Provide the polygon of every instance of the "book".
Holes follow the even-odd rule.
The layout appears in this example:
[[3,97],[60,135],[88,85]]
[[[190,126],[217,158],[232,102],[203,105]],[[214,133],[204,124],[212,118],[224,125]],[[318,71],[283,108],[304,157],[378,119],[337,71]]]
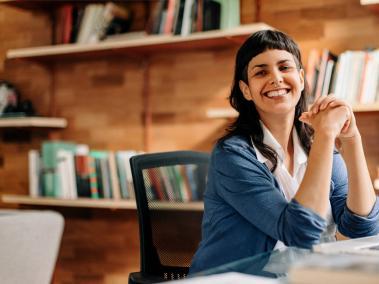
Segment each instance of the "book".
[[204,2],[203,11],[203,31],[213,30],[218,29],[220,29],[221,6],[220,3],[212,0],[209,0]]
[[118,178],[120,184],[120,188],[121,198],[124,199],[125,199],[129,198],[128,185],[128,184],[126,176],[126,168],[124,156],[122,153],[123,152],[116,152],[115,157],[116,157],[116,161]]
[[29,150],[28,155],[28,162],[29,168],[28,166],[29,178],[29,195],[32,197],[36,197],[40,196],[40,178],[41,164],[41,160],[40,155],[38,150]]
[[88,156],[87,162],[88,162],[89,175],[90,187],[91,198],[95,199],[99,199],[100,198],[99,191],[99,186],[97,177],[96,166],[96,162],[94,157]]
[[163,186],[165,191],[165,196],[167,196],[169,201],[175,201],[175,196],[174,189],[170,181],[170,179],[168,171],[168,167],[159,167],[160,175],[163,182]]
[[110,181],[109,166],[108,162],[109,158],[108,159],[109,155],[107,151],[98,151],[92,150],[91,152],[90,150],[90,155],[94,160],[95,164],[96,176],[99,197],[104,198],[111,198],[111,188]]
[[74,143],[63,141],[46,141],[42,143],[42,160],[44,171],[43,170],[44,196],[57,197],[61,196],[61,178],[58,173],[58,158],[57,154],[59,150],[66,150],[75,153],[76,147]]
[[60,190],[58,198],[59,197],[66,199],[73,199],[77,198],[77,190],[76,177],[74,161],[74,152],[63,149],[59,149],[57,152],[58,163],[57,167],[59,178],[61,192]]
[[174,27],[173,31],[174,35],[180,35],[181,33],[181,32],[183,17],[185,2],[185,0],[178,0],[177,3],[177,5],[175,13]]
[[152,169],[145,169],[144,172],[147,171],[149,178],[150,182],[151,180],[151,185],[154,192],[154,194],[157,200],[166,200],[166,198],[163,188],[162,190],[162,186],[161,179],[159,173],[160,173],[158,169],[154,168],[150,168]]
[[90,174],[89,168],[88,155],[86,154],[76,154],[75,157],[75,169],[76,177],[77,191],[78,197],[91,197],[89,172]]
[[183,12],[182,23],[181,31],[180,35],[183,36],[188,36],[191,32],[191,25],[192,21],[191,16],[192,7],[194,3],[194,0],[185,0],[184,8]]
[[74,158],[75,164],[75,169],[77,189],[77,196],[80,197],[89,197],[91,196],[90,189],[89,170],[89,166],[88,159],[89,149],[88,145],[84,144],[78,144],[76,148],[76,153]]
[[[325,83],[328,79],[327,78],[326,79],[328,62],[329,62],[329,66],[333,68],[334,64],[334,62],[336,62],[338,57],[332,53],[327,49],[324,49],[321,56],[321,60],[320,65],[315,92],[314,98],[315,100],[321,96],[323,92],[323,87]],[[329,71],[329,76],[331,76],[332,72],[332,68]],[[334,61],[332,65],[330,61]],[[329,90],[329,86],[325,89]]]
[[379,258],[372,256],[353,255],[343,254],[317,254],[315,253],[303,258],[290,267],[288,275],[289,283],[298,284],[317,284],[322,283],[345,284],[354,284],[358,283],[371,284],[377,284],[379,280]]
[[166,0],[159,0],[159,2],[155,3],[154,9],[153,10],[151,14],[151,16],[147,25],[147,33],[150,34],[159,34],[159,31],[162,20],[162,16],[165,9],[166,3],[167,5]]
[[238,0],[214,0],[214,1],[219,3],[220,5],[220,30],[224,30],[236,27],[240,25],[240,1]]
[[111,185],[112,195],[113,199],[117,200],[121,199],[120,184],[120,182],[117,175],[117,166],[116,162],[115,153],[111,151],[109,154],[109,166]]
[[176,0],[168,0],[167,9],[166,20],[164,24],[164,34],[172,34],[174,22],[176,4]]

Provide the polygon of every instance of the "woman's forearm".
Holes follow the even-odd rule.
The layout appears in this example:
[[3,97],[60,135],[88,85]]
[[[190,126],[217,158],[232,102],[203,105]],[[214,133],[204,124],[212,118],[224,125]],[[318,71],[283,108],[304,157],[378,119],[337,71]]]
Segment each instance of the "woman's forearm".
[[314,139],[310,153],[309,153],[307,169],[304,175],[303,181],[301,183],[295,198],[299,203],[305,207],[309,208],[324,218],[326,218],[329,205],[329,200],[330,184],[333,160],[334,140],[334,136],[322,133],[318,134],[316,132]]
[[357,215],[366,216],[371,212],[376,199],[375,192],[373,188],[368,169],[365,157],[361,137],[359,133],[353,137],[341,139],[341,143],[340,152],[345,161],[347,168],[349,180],[349,188],[347,200],[347,205],[349,209]]

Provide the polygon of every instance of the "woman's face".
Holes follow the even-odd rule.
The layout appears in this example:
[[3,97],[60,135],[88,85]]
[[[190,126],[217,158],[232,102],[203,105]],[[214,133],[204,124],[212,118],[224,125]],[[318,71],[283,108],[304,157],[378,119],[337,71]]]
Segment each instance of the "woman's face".
[[246,100],[253,101],[259,114],[263,118],[269,114],[286,115],[294,115],[295,108],[300,98],[302,90],[304,89],[304,71],[301,69],[299,70],[292,54],[284,50],[271,49],[264,52],[252,58],[248,65],[247,75],[248,79],[248,85],[242,81],[238,83]]

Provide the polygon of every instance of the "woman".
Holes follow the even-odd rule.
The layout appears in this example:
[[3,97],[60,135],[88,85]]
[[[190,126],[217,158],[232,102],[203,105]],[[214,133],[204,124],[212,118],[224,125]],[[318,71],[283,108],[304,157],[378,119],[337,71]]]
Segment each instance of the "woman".
[[[204,198],[205,207],[202,228],[202,240],[192,262],[191,273],[206,269],[249,256],[286,246],[309,248],[316,243],[335,240],[336,232],[351,238],[378,234],[379,205],[374,192],[365,160],[360,134],[355,122],[354,114],[346,103],[331,96],[318,98],[307,113],[307,88],[299,48],[293,40],[279,31],[265,30],[254,34],[242,45],[237,54],[233,86],[229,99],[232,106],[240,114],[229,129],[227,134],[219,140],[212,153],[208,177],[208,183]],[[334,150],[336,140],[338,145],[338,152]]]

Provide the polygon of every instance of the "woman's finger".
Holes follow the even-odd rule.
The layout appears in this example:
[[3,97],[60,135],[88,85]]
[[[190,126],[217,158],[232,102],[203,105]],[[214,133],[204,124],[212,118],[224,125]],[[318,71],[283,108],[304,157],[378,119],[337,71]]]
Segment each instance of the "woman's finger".
[[329,96],[322,96],[317,99],[311,107],[311,112],[314,114],[316,114],[321,110],[325,109],[331,101],[335,100],[335,97],[331,95]]
[[311,106],[309,110],[309,112],[314,113],[312,114],[317,114],[319,110],[319,107],[321,103],[324,99],[325,97],[322,96],[322,97],[317,98]]
[[300,121],[307,124],[311,125],[311,119],[310,119],[312,115],[310,112],[303,112],[299,118]]
[[336,101],[336,97],[332,96],[329,96],[321,102],[320,107],[319,109],[321,110],[325,110],[332,102]]

